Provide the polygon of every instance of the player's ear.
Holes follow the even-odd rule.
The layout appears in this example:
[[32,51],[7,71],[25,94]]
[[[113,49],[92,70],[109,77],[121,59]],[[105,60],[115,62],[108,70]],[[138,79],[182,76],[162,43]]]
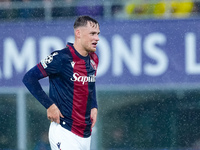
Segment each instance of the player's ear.
[[80,29],[76,29],[75,32],[75,36],[79,38],[80,38]]

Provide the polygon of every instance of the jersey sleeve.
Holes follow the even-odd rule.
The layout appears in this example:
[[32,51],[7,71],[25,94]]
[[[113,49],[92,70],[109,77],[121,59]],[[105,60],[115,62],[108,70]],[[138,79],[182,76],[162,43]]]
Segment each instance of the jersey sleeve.
[[[96,84],[94,87],[94,90],[92,98],[92,102],[91,109],[93,108],[97,108],[98,110],[98,107],[96,95]],[[94,69],[95,67],[96,72],[95,70],[95,77],[97,73],[97,69],[99,61],[98,56],[97,57],[96,53],[91,53],[90,56],[95,63],[94,67],[95,65]]]
[[49,98],[49,97],[44,91],[41,86],[39,82],[39,80],[48,76],[54,75],[60,73],[60,71],[62,63],[61,63],[62,61],[61,56],[58,51],[56,51],[52,53],[43,60],[41,62],[31,69],[24,75],[23,82],[32,95],[47,109],[48,108],[54,103],[52,99]]
[[41,72],[46,72],[46,75],[49,76],[57,74],[59,74],[62,66],[62,55],[58,53],[60,52],[56,51],[52,53],[50,53],[52,54],[48,56],[40,62],[40,66],[43,68],[40,68]]
[[41,86],[39,82],[39,80],[45,77],[46,77],[46,71],[45,73],[44,69],[42,73],[41,70],[39,63],[38,65],[29,70],[24,76],[22,81],[23,81],[24,84],[33,96],[47,109],[54,103],[53,100],[50,99],[44,91]]
[[98,106],[96,96],[96,89],[94,85],[94,91],[93,92],[92,99],[91,110],[93,108],[97,108],[98,110]]

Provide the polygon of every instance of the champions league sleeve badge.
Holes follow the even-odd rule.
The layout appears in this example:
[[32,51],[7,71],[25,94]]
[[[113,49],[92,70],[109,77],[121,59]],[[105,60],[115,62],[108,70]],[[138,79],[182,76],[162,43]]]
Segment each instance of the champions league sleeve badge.
[[55,52],[45,58],[44,60],[41,60],[41,64],[45,70],[46,67],[47,69],[47,64],[51,63],[53,60],[53,56],[58,55],[58,52]]

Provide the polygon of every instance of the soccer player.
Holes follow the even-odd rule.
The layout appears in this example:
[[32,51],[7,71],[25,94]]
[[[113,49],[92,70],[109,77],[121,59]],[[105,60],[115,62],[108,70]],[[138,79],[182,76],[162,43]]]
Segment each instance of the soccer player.
[[[31,93],[47,110],[47,117],[51,122],[49,130],[49,137],[50,145],[52,150],[89,150],[90,148],[92,127],[94,127],[97,117],[97,106],[95,84],[95,80],[98,63],[98,58],[95,52],[99,38],[100,29],[99,28],[99,23],[94,19],[88,16],[80,16],[75,21],[74,25],[75,43],[68,43],[64,49],[52,52],[49,56],[27,72],[24,76],[23,82]],[[49,90],[49,96],[44,92],[39,82],[40,79],[47,77],[48,76],[50,85]]]

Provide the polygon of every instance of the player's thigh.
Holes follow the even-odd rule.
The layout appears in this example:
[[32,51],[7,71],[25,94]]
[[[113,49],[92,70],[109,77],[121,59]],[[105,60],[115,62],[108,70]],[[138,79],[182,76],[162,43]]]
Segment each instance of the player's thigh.
[[81,150],[90,150],[91,142],[91,136],[87,138],[82,138],[80,139],[81,143]]
[[76,135],[60,126],[59,124],[52,122],[50,126],[49,133],[49,139],[51,147],[52,150],[60,150],[58,149],[65,150],[90,150],[90,146],[91,138],[83,138]]

